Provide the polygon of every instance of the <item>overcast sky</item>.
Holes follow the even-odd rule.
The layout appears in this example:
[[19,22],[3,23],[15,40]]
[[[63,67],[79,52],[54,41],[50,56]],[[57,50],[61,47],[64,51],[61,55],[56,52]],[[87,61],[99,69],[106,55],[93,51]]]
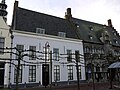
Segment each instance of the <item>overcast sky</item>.
[[[66,8],[71,8],[72,15],[73,17],[85,20],[102,24],[106,24],[107,26],[107,20],[110,19],[112,20],[112,23],[115,29],[120,33],[120,4],[120,0],[18,0],[19,2],[19,7],[20,7],[28,9],[39,12],[55,16],[59,17],[64,18],[65,12],[66,12]],[[8,24],[11,24],[13,8],[13,5],[15,0],[6,0],[6,4],[8,5],[7,12],[8,10]]]

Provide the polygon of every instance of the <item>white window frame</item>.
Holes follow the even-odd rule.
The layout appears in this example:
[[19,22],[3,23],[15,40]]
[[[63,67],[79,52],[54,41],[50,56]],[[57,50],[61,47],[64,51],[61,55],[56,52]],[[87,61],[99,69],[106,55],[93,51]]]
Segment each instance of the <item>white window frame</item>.
[[64,32],[58,32],[58,36],[62,37],[66,37],[66,33]]
[[45,29],[41,28],[36,28],[36,33],[43,34],[45,34]]

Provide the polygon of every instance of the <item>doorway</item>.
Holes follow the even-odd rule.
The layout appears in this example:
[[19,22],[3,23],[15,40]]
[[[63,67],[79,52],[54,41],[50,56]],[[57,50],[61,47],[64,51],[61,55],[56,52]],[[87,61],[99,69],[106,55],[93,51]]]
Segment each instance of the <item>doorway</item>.
[[43,64],[42,67],[42,85],[46,87],[49,83],[49,64]]
[[4,87],[4,63],[0,63],[0,87]]

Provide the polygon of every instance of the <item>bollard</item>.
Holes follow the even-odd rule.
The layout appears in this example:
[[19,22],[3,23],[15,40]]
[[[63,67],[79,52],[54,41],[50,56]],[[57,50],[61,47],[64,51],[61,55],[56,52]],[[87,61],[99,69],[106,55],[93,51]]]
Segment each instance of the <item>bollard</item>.
[[26,83],[25,81],[24,88],[26,88]]
[[41,86],[41,82],[39,80],[39,88]]

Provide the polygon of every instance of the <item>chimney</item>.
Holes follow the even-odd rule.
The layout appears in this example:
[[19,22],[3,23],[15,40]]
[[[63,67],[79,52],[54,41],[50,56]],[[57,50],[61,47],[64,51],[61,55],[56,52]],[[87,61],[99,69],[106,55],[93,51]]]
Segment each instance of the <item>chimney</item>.
[[110,18],[108,21],[108,26],[111,27],[112,27],[112,22]]
[[19,2],[15,0],[14,7],[15,8],[19,7],[18,6],[18,4]]
[[71,9],[72,8],[67,8],[67,12],[65,12],[65,18],[68,19],[72,18]]
[[13,14],[12,19],[12,23],[11,28],[14,29],[15,29],[16,17],[16,11],[18,7],[19,2],[15,0],[14,5]]

